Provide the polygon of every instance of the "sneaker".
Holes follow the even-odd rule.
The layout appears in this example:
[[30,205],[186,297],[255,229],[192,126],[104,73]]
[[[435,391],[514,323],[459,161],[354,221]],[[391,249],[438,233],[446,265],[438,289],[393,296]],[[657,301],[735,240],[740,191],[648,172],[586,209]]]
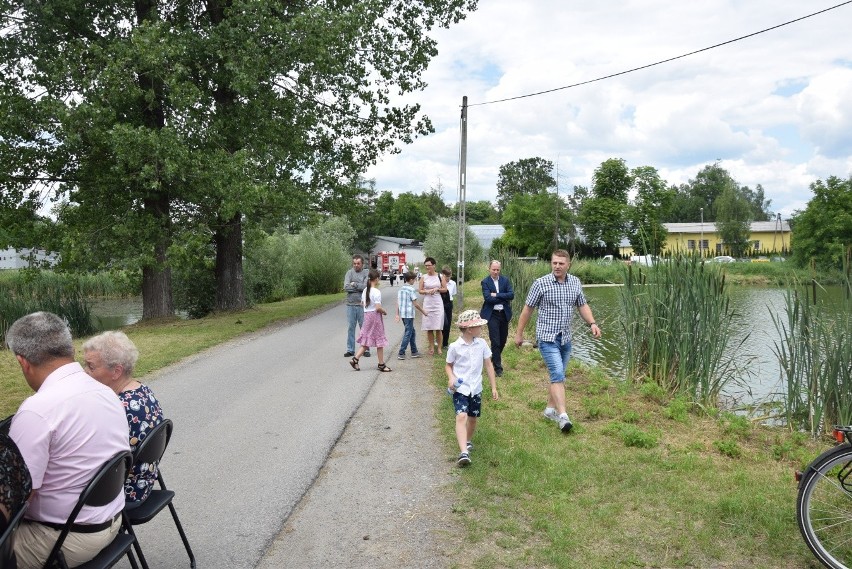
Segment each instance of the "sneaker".
[[349,358],[353,357],[354,356],[354,352],[350,351],[346,351],[348,352],[345,352],[344,357]]
[[467,452],[469,453],[473,450],[474,446],[472,442],[471,441],[467,441],[466,446]]
[[555,408],[546,408],[543,414],[545,418],[555,422],[559,422],[559,416]]
[[403,360],[405,359],[405,355],[401,354],[400,353],[397,357],[398,360]]
[[564,414],[558,418],[559,428],[564,433],[569,433],[573,426],[567,414]]
[[363,357],[371,357],[371,354],[369,350],[366,350],[363,355]]
[[471,460],[468,453],[466,452],[462,452],[464,453],[461,453],[457,461],[458,466],[463,467],[470,465],[472,461]]
[[412,359],[422,358],[421,354],[417,353],[412,353],[411,356]]

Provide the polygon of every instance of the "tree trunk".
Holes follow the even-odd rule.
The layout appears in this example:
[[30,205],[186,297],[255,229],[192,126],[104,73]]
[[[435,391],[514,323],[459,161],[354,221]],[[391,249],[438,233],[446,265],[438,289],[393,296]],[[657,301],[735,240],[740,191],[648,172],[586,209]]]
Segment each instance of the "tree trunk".
[[147,214],[157,222],[158,229],[154,238],[154,263],[143,267],[142,276],[143,319],[170,317],[174,315],[174,305],[172,293],[172,283],[171,270],[167,258],[167,251],[171,241],[170,224],[170,204],[168,196],[164,192],[145,200],[143,206]]
[[214,234],[214,240],[216,247],[216,264],[215,268],[216,286],[216,310],[220,311],[245,309],[246,305],[244,290],[242,259],[242,238],[241,215],[238,211],[231,219],[219,225]]

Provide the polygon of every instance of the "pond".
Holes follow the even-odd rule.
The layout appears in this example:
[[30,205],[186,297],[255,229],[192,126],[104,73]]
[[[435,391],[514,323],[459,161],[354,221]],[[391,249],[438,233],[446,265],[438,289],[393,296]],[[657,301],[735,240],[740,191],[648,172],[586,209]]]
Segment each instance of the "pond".
[[99,299],[90,301],[93,324],[98,331],[114,330],[126,326],[133,324],[141,320],[143,310],[141,297],[131,297],[133,298]]
[[[727,288],[731,301],[731,307],[735,312],[734,336],[730,343],[736,359],[741,365],[740,381],[738,385],[728,385],[723,393],[727,407],[752,404],[779,399],[784,388],[780,371],[774,351],[775,343],[781,339],[770,314],[785,317],[785,289],[780,287],[732,286]],[[573,356],[586,363],[598,365],[616,377],[624,377],[626,364],[624,353],[625,338],[621,317],[622,311],[620,297],[622,287],[586,285],[584,292],[598,322],[602,327],[603,335],[599,341],[595,341],[587,329],[575,320]],[[843,290],[839,287],[828,287],[817,294],[831,303],[841,303]]]

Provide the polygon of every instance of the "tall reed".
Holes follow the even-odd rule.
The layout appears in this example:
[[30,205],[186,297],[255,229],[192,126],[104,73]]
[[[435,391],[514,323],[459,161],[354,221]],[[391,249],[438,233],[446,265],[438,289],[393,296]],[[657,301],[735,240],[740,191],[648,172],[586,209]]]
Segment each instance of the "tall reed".
[[91,294],[96,288],[92,286],[93,281],[85,281],[47,271],[19,271],[6,274],[0,282],[0,337],[4,336],[7,329],[17,319],[32,312],[41,311],[52,312],[65,319],[75,336],[89,335],[95,331],[91,316],[91,311],[85,290]]
[[850,261],[847,255],[843,286],[844,294],[839,306],[835,303],[829,308],[817,298],[817,287],[814,282],[807,288],[798,282],[790,284],[785,296],[785,310],[783,316],[772,314],[773,321],[781,339],[775,342],[774,349],[786,387],[784,410],[787,423],[791,429],[804,430],[814,436],[831,429],[835,424],[852,425],[852,294],[852,281],[849,269]]
[[625,285],[621,290],[626,342],[625,350],[629,378],[635,381],[652,380],[672,394],[683,394],[708,406],[717,406],[719,394],[728,383],[739,381],[741,372],[738,360],[745,338],[738,345],[732,345],[732,322],[736,315],[731,308],[725,288],[725,275],[718,267],[703,264],[696,256],[676,255],[652,267],[625,266]]

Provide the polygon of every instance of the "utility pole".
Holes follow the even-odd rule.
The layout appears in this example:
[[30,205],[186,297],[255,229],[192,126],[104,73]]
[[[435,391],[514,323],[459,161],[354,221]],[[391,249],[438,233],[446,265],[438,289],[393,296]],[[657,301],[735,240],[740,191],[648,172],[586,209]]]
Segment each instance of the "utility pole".
[[699,250],[701,254],[701,258],[704,259],[703,242],[703,234],[704,230],[703,225],[703,206],[700,209],[700,221],[701,219],[700,231]]
[[459,218],[458,259],[457,274],[459,306],[463,309],[464,305],[463,286],[465,282],[465,257],[466,245],[465,241],[466,233],[466,169],[467,147],[467,107],[468,97],[463,97],[460,121],[460,130],[461,136],[459,166],[459,193],[458,197],[459,213]]

